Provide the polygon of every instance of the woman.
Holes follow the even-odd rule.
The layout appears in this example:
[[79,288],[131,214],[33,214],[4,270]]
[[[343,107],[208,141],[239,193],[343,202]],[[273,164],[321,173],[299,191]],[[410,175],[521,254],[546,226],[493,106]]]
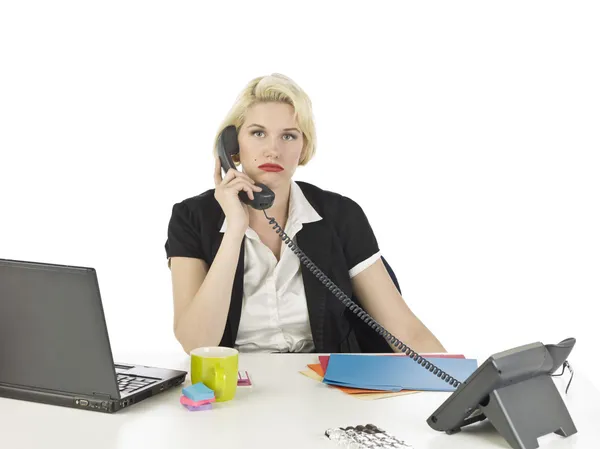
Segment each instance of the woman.
[[[214,188],[174,205],[165,247],[172,275],[175,335],[186,352],[201,346],[229,346],[245,351],[288,352],[390,352],[393,347],[354,314],[302,264],[297,256],[281,239],[265,215],[272,217],[317,267],[391,333],[417,352],[446,352],[441,344],[409,309],[381,257],[375,236],[360,206],[347,197],[292,179],[297,167],[308,163],[315,153],[315,137],[311,101],[301,88],[284,75],[274,75],[253,79],[241,93],[218,131],[234,124],[238,132],[239,154],[234,156],[235,165],[242,165],[243,171],[231,169],[224,175],[215,149]],[[266,211],[257,210],[241,202],[238,194],[243,191],[252,199],[254,193],[262,190],[255,183],[264,183],[276,194],[273,205]]]

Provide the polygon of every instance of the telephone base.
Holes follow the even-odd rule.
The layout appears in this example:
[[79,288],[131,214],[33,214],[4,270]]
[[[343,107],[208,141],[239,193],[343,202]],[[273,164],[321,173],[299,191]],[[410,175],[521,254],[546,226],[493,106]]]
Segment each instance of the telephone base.
[[537,439],[547,434],[554,433],[566,437],[578,433],[575,425],[550,375],[543,375],[494,390],[490,394],[477,408],[480,413],[469,417],[463,421],[459,427],[446,431],[447,435],[459,432],[461,428],[478,421],[489,419],[491,423],[513,449],[535,449],[539,447]]
[[461,428],[474,423],[485,420],[487,418],[485,414],[483,414],[478,408],[473,416],[473,413],[470,418],[464,420],[459,427],[458,427],[451,429],[445,431],[446,434],[451,435],[459,432],[463,429]]

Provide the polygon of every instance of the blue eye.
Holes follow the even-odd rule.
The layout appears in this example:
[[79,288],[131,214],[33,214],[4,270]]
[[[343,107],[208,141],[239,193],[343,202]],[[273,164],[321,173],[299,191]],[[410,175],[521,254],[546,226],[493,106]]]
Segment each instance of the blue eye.
[[260,133],[264,135],[264,132],[262,131],[256,130],[258,131],[254,131],[252,134],[257,137],[264,137],[262,136],[257,136],[258,133]]
[[[288,141],[296,140],[296,135],[292,134],[285,134],[284,136],[284,140],[290,140]],[[286,139],[285,137],[290,137],[290,139]]]

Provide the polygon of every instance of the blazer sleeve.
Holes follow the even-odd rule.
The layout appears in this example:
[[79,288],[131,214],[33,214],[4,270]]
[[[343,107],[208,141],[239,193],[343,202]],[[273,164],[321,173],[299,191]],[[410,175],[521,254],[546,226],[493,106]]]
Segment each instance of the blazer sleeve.
[[376,261],[380,256],[380,251],[376,237],[366,215],[361,207],[355,201],[343,196],[340,218],[342,220],[340,228],[340,236],[351,279],[353,277]]
[[207,260],[201,245],[201,238],[200,221],[185,202],[175,203],[172,209],[172,214],[168,224],[167,235],[167,240],[165,244],[166,255],[170,262],[170,257],[187,257]]

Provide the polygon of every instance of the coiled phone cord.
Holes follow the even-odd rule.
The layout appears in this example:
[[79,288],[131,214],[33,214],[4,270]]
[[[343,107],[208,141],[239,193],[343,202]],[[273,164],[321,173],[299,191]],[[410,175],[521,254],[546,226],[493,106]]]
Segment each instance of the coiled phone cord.
[[264,214],[273,228],[280,238],[299,258],[301,263],[303,264],[352,312],[380,335],[388,342],[429,371],[454,387],[457,387],[462,383],[451,376],[420,355],[394,336],[382,326],[357,304],[354,302],[317,267],[289,237],[273,217],[269,217],[263,208]]

